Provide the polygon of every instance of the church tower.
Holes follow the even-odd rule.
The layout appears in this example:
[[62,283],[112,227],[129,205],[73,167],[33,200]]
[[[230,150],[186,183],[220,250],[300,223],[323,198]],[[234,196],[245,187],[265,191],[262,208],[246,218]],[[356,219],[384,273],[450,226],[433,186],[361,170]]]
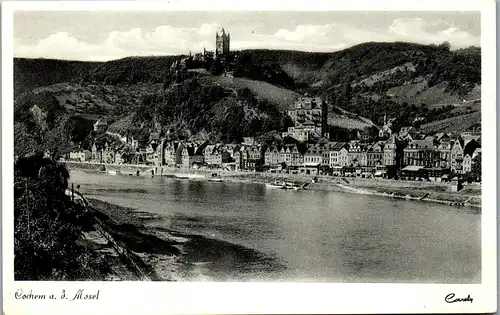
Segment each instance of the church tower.
[[226,57],[229,55],[230,45],[230,34],[225,32],[224,28],[223,27],[219,36],[219,32],[216,32],[216,56],[222,55],[222,56]]

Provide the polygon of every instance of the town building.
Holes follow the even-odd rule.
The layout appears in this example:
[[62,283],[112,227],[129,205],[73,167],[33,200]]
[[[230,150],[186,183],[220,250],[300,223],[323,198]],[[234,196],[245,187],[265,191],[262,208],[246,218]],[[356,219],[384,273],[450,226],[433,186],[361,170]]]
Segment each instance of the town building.
[[252,146],[250,147],[244,147],[240,150],[241,156],[241,169],[249,171],[261,171],[263,168],[264,159],[264,155],[265,149],[261,147],[257,146]]
[[385,123],[379,130],[379,138],[383,139],[387,139],[391,137],[392,135],[392,124],[390,121],[389,123]]
[[99,133],[103,133],[107,131],[108,126],[106,122],[106,121],[99,119],[96,123],[95,122],[93,126],[94,128],[94,132]]
[[396,148],[397,150],[396,137],[392,135],[386,143],[383,150],[383,164],[387,166],[396,166]]
[[247,146],[251,146],[255,145],[255,138],[253,137],[243,137],[242,145]]
[[366,144],[364,144],[358,141],[351,141],[349,144],[348,161],[349,165],[354,167],[367,165],[367,151],[366,153],[367,148]]
[[438,160],[439,162],[439,151],[435,150],[435,146],[434,137],[430,136],[422,140],[411,140],[404,150],[404,164],[407,166],[412,166],[433,167]]
[[121,150],[116,150],[114,153],[114,163],[117,164],[121,164],[125,163],[125,156],[124,151],[120,149]]
[[451,156],[450,161],[450,165],[452,172],[461,173],[463,172],[462,165],[463,160],[464,156],[464,147],[465,149],[464,141],[461,137],[457,137],[459,138],[455,139],[452,145],[450,153]]
[[467,150],[467,147],[466,150],[463,163],[463,170],[464,174],[471,172],[472,170],[473,165],[475,161],[476,156],[480,155],[481,153],[481,147],[477,147],[473,150],[475,151],[470,152],[472,148],[473,147],[470,147],[471,149]]
[[411,126],[406,126],[401,128],[398,134],[398,138],[405,140],[411,141],[418,138],[417,137],[418,132],[415,127]]
[[434,137],[436,141],[440,142],[441,143],[450,142],[451,140],[451,136],[449,134],[442,132],[438,133],[436,133]]
[[102,151],[102,158],[104,163],[114,163],[115,159],[115,152],[113,148],[109,145],[107,143],[104,145],[104,149]]
[[436,136],[436,140],[439,141],[438,145],[436,147],[438,158],[437,156],[438,162],[436,166],[435,164],[435,166],[447,169],[451,169],[451,150],[454,143],[449,136],[445,135],[445,136],[440,135],[442,134],[437,134]]
[[357,139],[365,143],[367,143],[374,139],[378,133],[378,130],[375,129],[377,128],[373,126],[371,127],[359,130],[356,130],[356,139]]
[[322,169],[329,168],[331,163],[330,162],[330,158],[331,152],[334,148],[336,146],[337,142],[329,142],[321,146],[322,154],[322,160],[321,165]]
[[182,167],[189,168],[193,167],[195,168],[199,167],[204,164],[204,151],[208,145],[208,141],[205,141],[201,143],[190,143],[184,146],[181,154],[182,158]]
[[314,127],[312,131],[311,132],[310,128],[306,129],[303,127],[288,127],[288,131],[282,133],[282,138],[289,137],[296,139],[296,140],[301,142],[305,142],[309,141],[311,133],[312,134],[314,134]]
[[91,151],[92,156],[91,160],[95,162],[102,163],[103,159],[102,152],[101,148],[98,148],[95,142],[92,146]]
[[183,168],[188,168],[193,165],[194,159],[194,154],[196,149],[192,144],[188,144],[183,146],[182,152],[181,154],[182,162],[181,164]]
[[243,155],[247,153],[244,153],[245,148],[243,147],[237,147],[239,148],[235,148],[233,154],[233,158],[235,161],[235,171],[238,171],[242,170],[243,160]]
[[88,150],[80,150],[78,151],[74,151],[70,152],[70,159],[74,161],[81,161],[79,162],[90,161],[92,158],[92,152]]
[[211,145],[207,145],[203,153],[204,157],[204,161],[207,166],[211,168],[218,168],[222,167],[222,149],[220,145],[210,144]]
[[174,142],[167,142],[164,149],[164,164],[168,166],[175,166],[181,164],[182,164],[182,157],[181,155],[184,148],[184,144],[180,142],[176,141],[172,141]]
[[367,161],[366,165],[369,166],[374,166],[383,164],[384,158],[384,145],[380,143],[375,143],[367,148]]
[[460,173],[464,174],[471,171],[472,169],[472,162],[475,157],[481,152],[481,146],[476,140],[472,139],[465,144],[463,154],[464,156],[462,164],[462,172]]
[[304,160],[304,157],[302,153],[300,151],[297,145],[291,145],[290,147],[290,151],[291,159],[290,166],[295,168],[301,166]]
[[225,164],[233,162],[231,155],[228,151],[228,149],[221,144],[211,144],[207,145],[203,152],[204,160],[204,164],[211,168],[221,168]]
[[322,153],[322,145],[318,144],[310,145],[304,155],[304,161],[299,169],[299,173],[306,174],[318,174],[320,166],[322,163],[323,154]]
[[348,152],[347,147],[348,147],[347,143],[343,142],[336,142],[334,146],[330,149],[329,154],[329,165],[333,172],[333,175],[335,175],[339,176],[341,172],[342,167],[347,166],[348,162]]
[[323,155],[322,152],[322,145],[320,144],[314,144],[309,146],[305,154],[304,155],[304,163],[313,163],[318,165],[318,166],[322,164]]
[[264,165],[269,167],[278,165],[279,157],[279,150],[277,146],[268,146],[266,150],[264,156]]
[[131,148],[135,150],[136,149],[139,147],[138,139],[137,139],[132,136],[126,136],[126,144]]
[[346,145],[342,147],[339,151],[338,156],[338,160],[339,166],[344,167],[348,166],[349,164],[349,155],[348,146],[346,143]]
[[225,150],[229,153],[231,158],[234,159],[235,159],[235,155],[234,157],[235,152],[239,151],[241,147],[241,145],[239,144],[224,144]]
[[91,160],[98,163],[114,163],[115,157],[114,159],[115,154],[113,149],[106,141],[103,146],[98,146],[95,142],[93,145],[91,151]]
[[307,133],[307,137],[304,133],[301,138],[321,137],[324,133],[328,132],[327,123],[327,104],[321,97],[313,97],[303,96],[305,97],[300,97],[296,100],[293,108],[288,111],[288,114],[294,123],[295,130],[291,130],[295,138],[295,132]]
[[291,155],[290,148],[287,146],[283,146],[282,148],[281,146],[278,162],[279,164],[283,164],[283,163],[287,166],[289,166],[291,162]]

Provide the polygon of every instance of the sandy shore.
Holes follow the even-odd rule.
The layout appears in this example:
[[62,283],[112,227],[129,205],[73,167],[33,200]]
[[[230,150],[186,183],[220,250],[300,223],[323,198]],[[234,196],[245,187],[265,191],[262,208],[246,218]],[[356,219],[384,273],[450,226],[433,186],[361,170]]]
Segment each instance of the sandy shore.
[[312,183],[311,176],[286,174],[251,173],[240,175],[225,175],[221,173],[222,177],[226,180],[253,183],[268,183],[276,180],[281,181],[293,181],[300,184],[307,184],[306,190],[314,190],[333,191],[349,193],[374,195],[402,199],[441,203],[456,206],[465,206],[481,208],[481,186],[473,184],[465,186],[460,192],[451,192],[449,183],[427,182],[400,181],[381,179],[344,178],[324,176],[318,176],[318,182]]
[[[100,221],[104,224],[107,231],[113,238],[127,249],[132,260],[150,280],[157,281],[228,281],[232,280],[245,281],[245,271],[252,272],[258,272],[264,269],[268,271],[284,268],[276,261],[254,250],[241,246],[199,235],[188,234],[168,229],[168,227],[149,227],[145,223],[160,219],[160,217],[150,213],[122,207],[94,199],[88,199],[89,203]],[[122,270],[117,280],[136,280],[141,278],[133,266],[129,266],[128,271]],[[111,262],[112,268],[119,270],[123,269],[120,264]],[[237,280],[231,277],[238,276]],[[235,269],[239,272],[234,274]]]

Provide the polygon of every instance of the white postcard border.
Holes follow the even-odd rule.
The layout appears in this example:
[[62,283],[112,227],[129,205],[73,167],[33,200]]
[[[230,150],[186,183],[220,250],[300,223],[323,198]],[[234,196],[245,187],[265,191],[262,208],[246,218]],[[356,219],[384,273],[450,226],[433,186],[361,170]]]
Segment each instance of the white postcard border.
[[[180,1],[167,3],[149,2],[79,2],[4,2],[2,9],[2,149],[3,269],[3,290],[4,310],[5,314],[129,314],[138,313],[142,314],[259,313],[444,313],[492,312],[496,310],[496,208],[496,119],[495,6],[494,1],[378,1],[360,0],[335,3],[322,3],[318,1],[253,1],[249,2],[225,1]],[[482,217],[482,283],[469,285],[400,284],[352,284],[252,283],[175,283],[153,282],[14,282],[13,277],[13,127],[13,72],[12,38],[13,26],[12,10],[193,10],[201,10],[381,10],[456,11],[480,10],[482,14],[481,46],[482,50],[482,123],[483,160]],[[100,299],[96,301],[26,300],[15,300],[15,291],[20,288],[37,293],[61,295],[62,290],[74,294],[79,288],[90,292],[100,290]],[[474,303],[444,303],[444,297],[452,292],[465,297],[469,295],[474,299]]]

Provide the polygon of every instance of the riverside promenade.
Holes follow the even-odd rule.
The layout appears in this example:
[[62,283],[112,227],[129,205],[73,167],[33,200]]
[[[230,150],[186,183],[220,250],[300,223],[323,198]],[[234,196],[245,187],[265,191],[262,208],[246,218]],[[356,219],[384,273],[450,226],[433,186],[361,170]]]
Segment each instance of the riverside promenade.
[[131,252],[127,246],[114,238],[109,231],[108,227],[97,215],[96,210],[92,208],[90,204],[83,195],[72,188],[68,188],[65,192],[67,196],[69,196],[73,202],[82,206],[85,212],[92,214],[92,218],[94,230],[83,232],[83,242],[105,258],[108,262],[112,271],[105,280],[133,280],[150,281],[150,278],[143,269],[137,263],[137,257]]

